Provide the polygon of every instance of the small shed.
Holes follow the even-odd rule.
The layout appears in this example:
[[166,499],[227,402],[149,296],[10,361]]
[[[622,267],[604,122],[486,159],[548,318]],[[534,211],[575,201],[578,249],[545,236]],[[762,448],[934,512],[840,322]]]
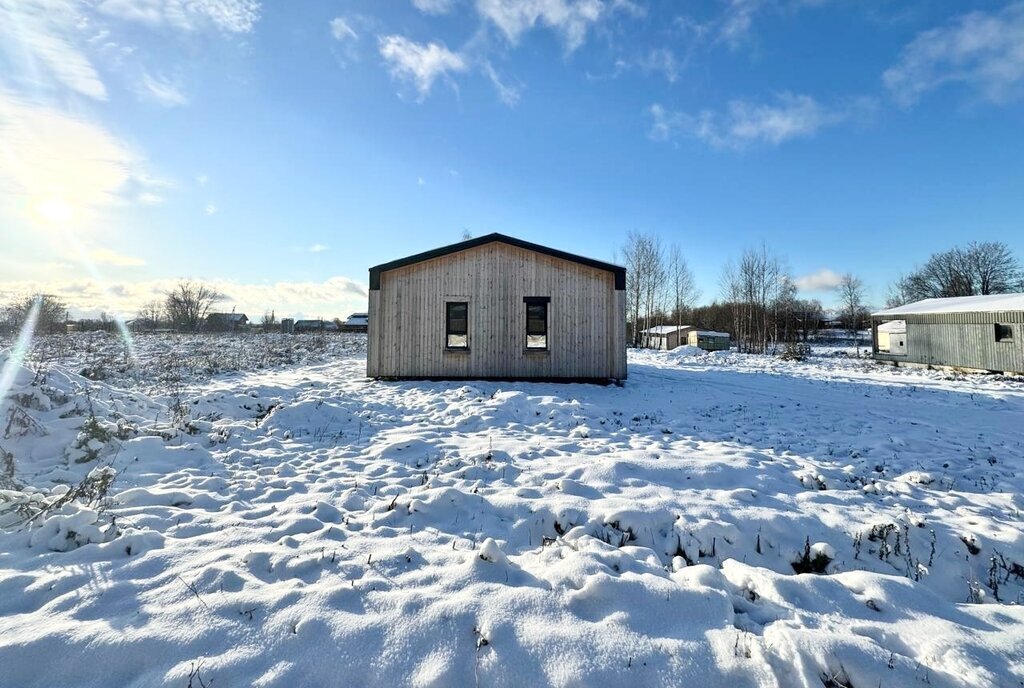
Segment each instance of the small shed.
[[911,364],[967,370],[1017,373],[1024,374],[1024,293],[928,299],[872,314],[873,358],[895,364]]
[[660,350],[671,350],[687,343],[687,334],[696,329],[688,325],[660,325],[641,330],[644,344],[649,347]]
[[212,313],[207,316],[205,324],[205,328],[209,331],[226,332],[243,330],[247,327],[249,320],[244,313]]
[[895,355],[901,355],[905,356],[907,352],[906,341],[907,324],[905,320],[893,320],[880,323],[877,327],[877,352]]
[[704,350],[711,351],[728,350],[730,347],[730,337],[729,333],[716,331],[694,329],[688,332],[688,338],[687,343],[692,346],[696,346]]
[[368,326],[368,313],[352,313],[340,326],[340,330],[344,332],[367,332]]
[[375,266],[369,270],[369,314],[367,376],[389,379],[471,379],[611,382],[626,379],[625,268],[501,234],[490,234]]

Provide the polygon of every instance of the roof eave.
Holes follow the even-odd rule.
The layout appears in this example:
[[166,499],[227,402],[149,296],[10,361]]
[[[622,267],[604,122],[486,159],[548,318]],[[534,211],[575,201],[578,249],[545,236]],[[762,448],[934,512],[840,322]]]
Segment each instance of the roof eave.
[[471,239],[374,266],[369,269],[369,290],[380,290],[380,273],[449,255],[495,242],[498,242],[576,263],[585,265],[613,273],[615,277],[615,290],[620,291],[625,289],[625,271],[624,267],[547,247],[498,233],[493,233]]

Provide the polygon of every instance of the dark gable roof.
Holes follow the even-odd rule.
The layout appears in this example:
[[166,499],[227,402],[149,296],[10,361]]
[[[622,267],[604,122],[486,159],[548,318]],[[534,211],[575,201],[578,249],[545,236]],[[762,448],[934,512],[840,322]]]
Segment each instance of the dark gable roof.
[[498,242],[568,261],[588,266],[613,273],[615,277],[615,290],[624,290],[626,272],[624,267],[565,252],[498,233],[485,235],[372,267],[369,271],[370,290],[380,290],[380,273],[455,253],[494,242]]

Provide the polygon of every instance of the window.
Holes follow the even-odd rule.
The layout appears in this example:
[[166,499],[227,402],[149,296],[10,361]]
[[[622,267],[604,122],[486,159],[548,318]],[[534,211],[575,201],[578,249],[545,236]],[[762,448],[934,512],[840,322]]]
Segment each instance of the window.
[[997,323],[995,326],[995,342],[1013,342],[1013,329],[1011,325]]
[[548,305],[550,301],[550,297],[524,297],[524,302],[526,306],[526,350],[546,350],[548,346]]
[[468,349],[468,302],[446,302],[446,349]]

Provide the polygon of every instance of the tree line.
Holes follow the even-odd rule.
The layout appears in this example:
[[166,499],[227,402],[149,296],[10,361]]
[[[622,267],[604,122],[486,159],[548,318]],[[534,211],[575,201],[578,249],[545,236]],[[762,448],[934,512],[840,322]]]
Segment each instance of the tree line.
[[[657,235],[631,232],[621,250],[621,259],[627,269],[626,292],[629,339],[633,347],[651,344],[645,330],[658,325],[692,326],[730,333],[735,347],[742,352],[758,353],[776,350],[779,345],[809,340],[825,319],[825,310],[820,300],[799,298],[797,285],[784,260],[764,245],[746,250],[724,267],[719,282],[720,296],[707,305],[695,306],[699,293],[685,258],[677,245],[665,247]],[[933,254],[924,264],[897,279],[890,288],[886,307],[894,307],[929,298],[1024,292],[1024,267],[1004,242],[975,242]],[[865,302],[866,285],[858,275],[843,273],[835,287],[839,323],[854,336],[869,323],[870,309]]]
[[[627,271],[626,288],[627,312],[631,345],[648,346],[651,338],[644,332],[659,325],[680,326],[688,325],[730,333],[737,348],[743,352],[765,352],[780,343],[807,339],[818,327],[825,312],[820,301],[798,298],[796,284],[782,260],[764,246],[744,251],[737,261],[728,263],[721,276],[722,299],[700,307],[695,306],[699,293],[687,261],[677,245],[669,245],[667,250],[656,235],[630,232],[621,253]],[[862,284],[850,275],[850,284],[856,287],[857,309],[861,309]]]
[[[626,297],[629,340],[634,347],[651,343],[643,331],[658,325],[692,326],[728,332],[740,352],[772,352],[781,344],[806,340],[816,333],[826,314],[820,300],[800,298],[795,280],[784,261],[764,244],[746,250],[724,267],[719,281],[720,295],[709,304],[696,306],[701,295],[681,246],[663,243],[657,235],[630,231],[618,257],[627,270]],[[899,276],[889,289],[886,307],[896,307],[922,299],[1024,292],[1024,266],[1005,242],[975,242],[936,253],[909,273]],[[205,283],[182,279],[172,289],[141,307],[134,322],[140,330],[169,329],[185,332],[198,332],[209,328],[208,315],[226,296]],[[65,332],[68,319],[67,303],[55,296],[42,294],[18,298],[0,308],[0,326],[11,331],[20,328],[38,302],[36,332]],[[868,323],[864,281],[852,273],[843,274],[836,288],[839,317],[844,328],[855,333]],[[98,319],[79,320],[80,329],[113,330],[118,326],[115,319],[102,313]],[[279,323],[273,310],[265,312],[259,324],[265,331],[276,331]]]

